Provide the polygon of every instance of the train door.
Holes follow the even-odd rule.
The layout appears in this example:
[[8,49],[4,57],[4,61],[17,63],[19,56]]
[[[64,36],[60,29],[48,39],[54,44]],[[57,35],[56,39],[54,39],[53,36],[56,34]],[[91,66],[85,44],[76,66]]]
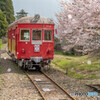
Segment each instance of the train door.
[[9,30],[8,35],[8,51],[11,52],[11,34]]
[[15,30],[13,30],[12,37],[12,52],[15,56],[15,47],[16,43],[15,38]]
[[15,51],[15,56],[17,56],[18,44],[18,35],[15,31],[15,49],[16,53]]

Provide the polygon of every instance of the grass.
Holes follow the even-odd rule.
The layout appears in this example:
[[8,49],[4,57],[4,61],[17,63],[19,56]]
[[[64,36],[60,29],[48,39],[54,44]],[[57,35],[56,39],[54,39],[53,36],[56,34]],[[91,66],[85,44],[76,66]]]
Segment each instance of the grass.
[[[57,53],[56,51],[55,56],[55,57],[53,61],[51,62],[54,64],[58,67],[66,71],[67,67],[68,69],[68,76],[75,78],[84,79],[89,78],[94,78],[92,79],[97,78],[100,76],[99,72],[100,74],[100,58],[96,57],[95,58],[91,58],[87,56],[67,56],[62,53]],[[90,60],[91,62],[89,65]]]
[[0,38],[0,47],[1,49],[7,44],[2,44],[2,40]]

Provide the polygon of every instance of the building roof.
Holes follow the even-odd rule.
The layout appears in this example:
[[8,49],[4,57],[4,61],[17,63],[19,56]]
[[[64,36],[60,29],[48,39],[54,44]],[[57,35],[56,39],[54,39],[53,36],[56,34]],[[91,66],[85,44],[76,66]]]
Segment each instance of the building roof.
[[9,27],[10,27],[15,24],[20,23],[41,23],[50,24],[54,24],[54,21],[53,20],[49,18],[41,17],[38,15],[34,15],[36,16],[28,17],[23,17],[19,19],[14,21],[13,23],[8,26]]

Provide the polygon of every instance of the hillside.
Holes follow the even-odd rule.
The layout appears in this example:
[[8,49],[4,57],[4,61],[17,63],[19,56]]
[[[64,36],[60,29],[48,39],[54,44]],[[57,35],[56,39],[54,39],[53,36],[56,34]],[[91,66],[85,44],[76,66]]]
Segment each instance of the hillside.
[[53,64],[59,68],[65,71],[66,73],[66,69],[68,69],[68,73],[67,75],[71,77],[83,79],[89,79],[94,78],[92,79],[99,78],[100,76],[100,61],[99,57],[95,57],[83,56],[68,56],[60,54],[59,56],[59,54],[55,54],[55,57],[53,61],[52,60],[52,64]]

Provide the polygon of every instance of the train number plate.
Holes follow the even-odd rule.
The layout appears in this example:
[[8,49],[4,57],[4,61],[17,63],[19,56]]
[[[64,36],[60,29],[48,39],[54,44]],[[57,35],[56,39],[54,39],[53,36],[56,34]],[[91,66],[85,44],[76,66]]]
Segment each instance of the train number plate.
[[40,52],[40,45],[34,45],[34,52]]

